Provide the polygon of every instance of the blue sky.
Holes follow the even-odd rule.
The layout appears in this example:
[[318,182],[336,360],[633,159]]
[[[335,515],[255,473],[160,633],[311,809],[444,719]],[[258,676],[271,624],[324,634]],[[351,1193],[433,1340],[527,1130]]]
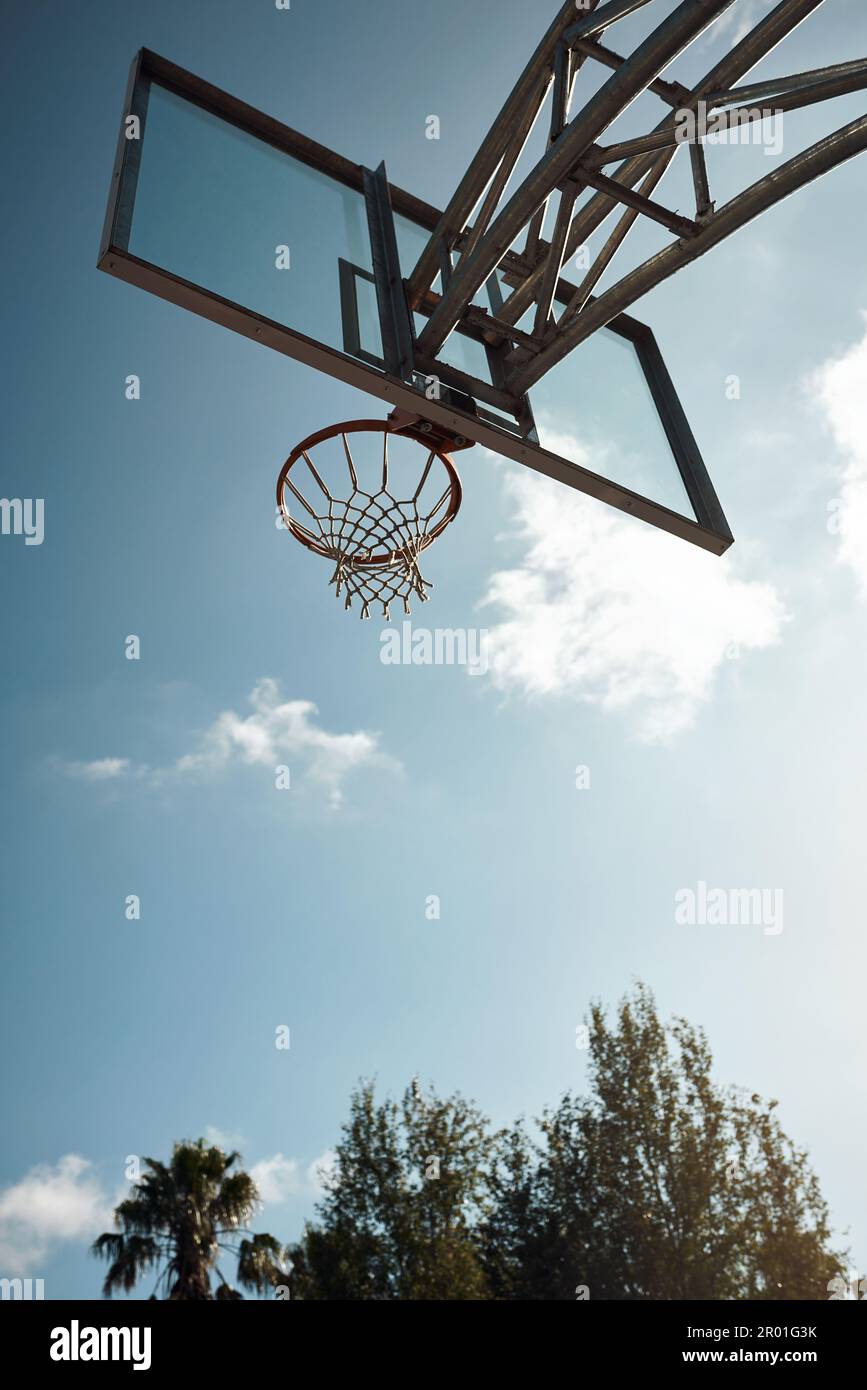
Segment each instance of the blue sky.
[[[809,1148],[838,1225],[867,1260],[867,1211],[859,1160],[865,1145],[862,877],[867,511],[867,285],[861,219],[866,164],[854,160],[653,292],[633,310],[655,328],[737,540],[721,562],[473,449],[460,459],[465,499],[460,517],[423,564],[436,589],[417,623],[489,631],[491,671],[473,679],[460,667],[383,665],[378,622],[362,624],[333,600],[327,566],[274,527],[273,481],[292,445],[327,422],[382,412],[378,402],[94,270],[128,62],[143,43],[361,163],[386,162],[393,181],[442,207],[549,16],[516,0],[443,1],[436,11],[404,0],[295,0],[287,13],[267,1],[59,7],[4,5],[4,174],[14,214],[3,221],[5,397],[0,496],[45,498],[44,544],[0,536],[6,638],[2,654],[4,1143],[0,1160],[0,1272],[45,1277],[47,1297],[97,1297],[102,1272],[85,1251],[123,1181],[127,1154],[165,1156],[172,1140],[210,1131],[232,1136],[269,1186],[262,1226],[291,1239],[313,1204],[311,1166],[330,1148],[360,1075],[395,1091],[415,1075],[474,1097],[498,1124],[539,1110],[585,1078],[574,1032],[593,996],[612,1002],[641,977],[662,1005],[707,1027],[720,1079],[777,1097],[787,1132]],[[858,0],[832,0],[756,72],[776,74],[841,61],[865,51],[867,19]],[[676,924],[674,894],[697,884],[784,890],[784,930]],[[864,111],[864,93],[786,119],[783,157]],[[763,148],[709,150],[712,186],[720,201],[773,165]],[[599,401],[553,400],[549,427],[598,465],[603,441],[585,422]],[[740,0],[683,72],[710,65],[763,4]],[[677,169],[658,196],[690,212]],[[291,764],[292,791],[275,790],[274,766]],[[291,1050],[275,1050],[275,1028],[291,1027]],[[141,637],[141,660],[125,659],[127,635]],[[441,116],[441,139],[424,138],[429,114]],[[141,920],[124,917],[129,894],[141,897]],[[141,400],[123,394],[130,373],[141,378]],[[618,433],[606,465],[634,443]],[[590,788],[576,789],[576,766],[590,767]],[[440,920],[425,917],[428,896],[440,897]]]

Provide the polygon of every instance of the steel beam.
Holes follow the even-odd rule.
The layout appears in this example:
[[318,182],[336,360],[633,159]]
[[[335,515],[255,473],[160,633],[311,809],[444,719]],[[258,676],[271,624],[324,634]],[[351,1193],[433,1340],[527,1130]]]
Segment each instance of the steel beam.
[[575,39],[588,38],[602,31],[611,24],[643,7],[650,0],[609,0],[595,14],[587,16],[567,29],[564,37],[565,43],[572,43]]
[[[554,53],[563,31],[575,14],[574,0],[564,0],[563,4],[505,103],[441,217],[432,237],[407,281],[410,307],[415,307],[426,289],[430,288],[436,275],[435,238],[444,238],[449,245],[462,233],[473,210],[496,171],[516,127],[521,121],[526,107],[534,105],[539,109],[552,79]],[[588,0],[594,10],[600,0]]]
[[553,304],[557,284],[559,280],[565,246],[575,201],[578,191],[578,184],[570,181],[563,190],[539,296],[534,325],[534,334],[539,336],[547,327]]
[[[855,69],[838,76],[795,88],[772,98],[774,105],[768,108],[748,104],[731,107],[711,117],[712,133],[723,132],[743,125],[754,124],[773,116],[809,106],[842,95],[867,88],[867,62],[861,61]],[[599,168],[633,155],[647,153],[686,142],[683,135],[684,127],[675,122],[642,137],[594,150],[584,163],[592,168]]]
[[543,101],[529,103],[494,176],[488,188],[462,251],[464,255],[470,255],[487,228],[513,171],[531,134],[542,108]]
[[561,42],[556,49],[554,64],[554,83],[552,95],[551,121],[549,139],[551,143],[560,136],[568,121],[570,103],[573,81],[577,69],[573,69],[572,52]]
[[730,7],[734,0],[683,0],[676,10],[638,47],[622,68],[618,69],[571,122],[504,207],[472,255],[463,259],[456,269],[452,285],[419,337],[420,350],[429,355],[437,353],[469,303],[544,199],[567,179],[589,147],[646,86],[717,17]]
[[696,219],[701,220],[713,211],[713,203],[710,197],[709,182],[704,146],[700,141],[690,144],[690,157],[696,207]]
[[[589,57],[614,70],[620,69],[626,61],[622,56],[595,41],[580,40],[573,45],[573,49],[584,56]],[[685,97],[689,95],[688,89],[684,88],[681,84],[660,79],[656,79],[647,85],[647,91],[659,96],[669,104],[675,106],[682,105]]]
[[[554,85],[552,93],[551,113],[548,143],[549,148],[562,133],[568,121],[572,89],[576,77],[584,60],[581,56],[573,61],[573,52],[562,40],[557,46],[554,62]],[[529,223],[525,246],[525,254],[531,260],[537,259],[542,229],[544,224],[548,203],[547,198],[533,215]]]
[[388,180],[384,162],[374,171],[363,169],[364,191],[385,366],[389,374],[408,380],[413,372],[413,335],[400,272],[400,266]]
[[[603,273],[624,241],[640,215],[638,208],[629,207],[625,211],[594,260],[559,319],[557,326],[563,326],[584,308]],[[647,176],[639,191],[647,199],[662,178],[669,165],[671,157],[667,152],[660,158]]]
[[[694,104],[713,93],[730,87],[744,76],[764,58],[825,0],[780,0],[776,7],[720,61],[715,64],[687,96],[683,106]],[[573,221],[566,247],[566,260],[599,228],[618,203],[606,194],[597,194],[579,211]],[[505,302],[502,315],[507,321],[516,322],[534,301],[542,273],[542,267],[532,267],[524,281]],[[631,188],[650,171],[656,161],[652,153],[635,156],[623,164],[614,174],[617,181]],[[657,129],[667,128],[671,121],[667,114]]]
[[863,58],[808,71],[785,78],[770,79],[725,91],[711,93],[705,99],[709,108],[740,102],[764,99],[809,86],[819,81],[830,80],[856,71],[867,72],[867,59]]
[[694,236],[698,230],[697,224],[692,220],[670,211],[641,193],[625,188],[614,180],[584,166],[579,166],[578,174],[585,183],[602,192],[607,192],[612,197],[638,212],[666,227],[677,235],[685,237]]
[[793,158],[723,206],[703,226],[695,237],[678,241],[642,264],[594,301],[538,354],[512,377],[509,384],[515,392],[525,392],[579,344],[654,287],[749,223],[767,209],[844,162],[867,149],[867,115],[852,122]]

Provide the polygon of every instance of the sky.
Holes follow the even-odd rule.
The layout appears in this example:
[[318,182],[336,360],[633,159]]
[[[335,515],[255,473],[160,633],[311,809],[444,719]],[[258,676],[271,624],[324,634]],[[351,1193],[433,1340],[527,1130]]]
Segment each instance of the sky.
[[[266,1199],[258,1225],[287,1240],[299,1235],[359,1077],[395,1094],[414,1078],[473,1097],[497,1125],[535,1114],[587,1079],[575,1032],[593,998],[612,1004],[642,978],[666,1015],[683,1014],[708,1031],[719,1080],[777,1098],[783,1128],[808,1151],[856,1265],[867,1261],[863,888],[864,689],[867,677],[867,270],[863,254],[864,161],[851,160],[646,296],[632,311],[654,328],[736,539],[721,560],[476,448],[458,457],[465,497],[459,518],[423,561],[432,597],[413,625],[485,634],[485,669],[383,662],[382,627],[335,602],[328,566],[275,526],[274,479],[293,445],[326,423],[384,412],[380,402],[95,270],[128,64],[144,44],[318,140],[442,208],[548,21],[547,11],[511,0],[442,1],[437,10],[405,0],[295,0],[283,11],[268,0],[49,4],[3,0],[4,184],[15,192],[2,225],[4,395],[1,497],[44,499],[43,543],[0,534],[5,623],[2,663],[3,1080],[0,1167],[0,1276],[44,1277],[47,1297],[98,1298],[103,1270],[86,1252],[124,1190],[129,1155],[167,1156],[172,1140],[203,1135],[240,1148]],[[580,373],[545,399],[547,437],[603,472],[650,445],[617,408],[625,386],[616,371],[582,396]],[[864,112],[864,93],[785,117],[781,143],[707,150],[717,204],[807,144]],[[847,60],[866,50],[867,16],[858,0],[829,0],[749,80]],[[764,894],[762,916],[747,926],[678,921],[676,904],[700,886]],[[684,81],[710,65],[768,5],[739,0],[676,69]],[[176,185],[168,214],[199,232],[203,266],[223,245],[205,206]],[[690,182],[681,157],[656,196],[690,215]],[[627,269],[667,240],[660,228],[636,234],[613,269]],[[644,32],[640,15],[619,27],[622,46]]]

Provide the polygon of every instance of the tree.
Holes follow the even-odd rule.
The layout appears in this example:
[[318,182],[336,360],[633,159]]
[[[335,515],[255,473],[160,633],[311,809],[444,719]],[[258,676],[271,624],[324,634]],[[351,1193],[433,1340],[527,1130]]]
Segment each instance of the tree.
[[489,1294],[475,1232],[484,1209],[496,1141],[474,1105],[457,1096],[442,1101],[413,1082],[399,1102],[376,1102],[372,1083],[362,1084],[352,1097],[350,1115],[338,1144],[335,1171],[318,1211],[319,1225],[307,1227],[300,1243],[291,1250],[293,1299],[399,1299],[404,1300],[485,1299]]
[[331,1187],[293,1255],[292,1296],[310,1299],[651,1299],[748,1300],[825,1298],[829,1282],[846,1264],[847,1256],[832,1250],[827,1206],[805,1154],[784,1135],[776,1114],[776,1102],[722,1088],[712,1078],[712,1056],[705,1035],[682,1018],[661,1022],[651,992],[641,985],[620,1003],[612,1024],[597,1003],[589,1017],[589,1095],[568,1095],[543,1115],[534,1138],[522,1122],[505,1132],[493,1132],[473,1105],[456,1096],[444,1102],[411,1086],[400,1103],[377,1103],[371,1083],[354,1093]]
[[533,1146],[520,1127],[514,1130],[495,1179],[495,1205],[485,1229],[485,1265],[495,1297],[573,1300],[584,1285],[593,1299],[818,1299],[847,1257],[831,1250],[828,1210],[804,1152],[786,1138],[774,1113],[777,1103],[719,1088],[711,1077],[712,1058],[705,1035],[682,1018],[662,1024],[651,992],[641,985],[619,1007],[615,1024],[610,1027],[599,1004],[590,1010],[590,1097],[567,1096],[541,1120],[541,1142]]
[[[131,1292],[138,1280],[150,1271],[159,1270],[156,1289],[163,1287],[169,1300],[239,1299],[243,1296],[228,1284],[217,1265],[222,1251],[237,1258],[237,1283],[258,1293],[286,1280],[280,1269],[281,1247],[274,1237],[245,1229],[259,1201],[257,1187],[248,1173],[235,1168],[240,1156],[199,1141],[175,1143],[169,1166],[146,1157],[146,1172],[132,1190],[132,1195],[115,1208],[116,1232],[102,1233],[93,1245],[93,1254],[111,1261],[102,1291],[107,1298],[117,1291]],[[219,1281],[215,1295],[211,1290],[212,1275]]]

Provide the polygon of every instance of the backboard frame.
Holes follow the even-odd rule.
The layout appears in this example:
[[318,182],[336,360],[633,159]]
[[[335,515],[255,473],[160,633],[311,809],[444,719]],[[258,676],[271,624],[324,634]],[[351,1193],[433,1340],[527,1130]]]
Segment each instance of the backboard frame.
[[[734,540],[651,328],[621,312],[605,326],[633,344],[695,516],[696,521],[542,447],[529,433],[511,432],[506,425],[493,424],[490,414],[460,407],[461,373],[436,361],[444,383],[454,388],[440,400],[428,399],[423,389],[363,359],[353,357],[133,255],[128,248],[151,82],[163,87],[363,194],[371,172],[144,47],[133,60],[122,114],[115,161],[97,268],[383,400],[388,405],[421,415],[444,428],[719,556],[727,550]],[[392,209],[433,232],[442,217],[438,209],[391,183],[387,185]],[[557,301],[568,304],[576,287],[561,277],[554,290]],[[141,139],[126,139],[126,117],[139,116]],[[503,269],[520,269],[521,257],[507,253]],[[415,363],[420,374],[428,376],[428,364]],[[496,389],[487,389],[488,400],[495,399]]]

